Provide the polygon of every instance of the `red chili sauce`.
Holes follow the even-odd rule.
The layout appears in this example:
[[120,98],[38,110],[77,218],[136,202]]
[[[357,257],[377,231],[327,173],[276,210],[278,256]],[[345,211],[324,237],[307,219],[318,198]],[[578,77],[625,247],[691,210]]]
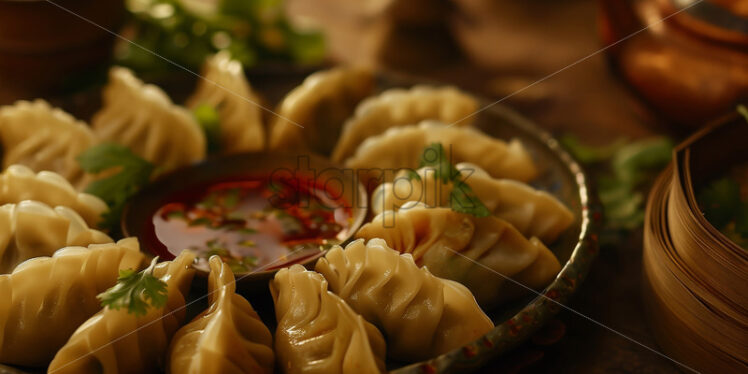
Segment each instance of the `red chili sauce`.
[[352,212],[349,205],[330,199],[332,193],[314,188],[301,187],[278,181],[246,180],[216,183],[191,194],[185,199],[171,202],[161,207],[152,218],[156,238],[175,256],[185,249],[194,250],[198,255],[197,267],[208,271],[207,259],[217,254],[237,273],[265,270],[284,266],[310,256],[341,242],[347,235],[352,223]]

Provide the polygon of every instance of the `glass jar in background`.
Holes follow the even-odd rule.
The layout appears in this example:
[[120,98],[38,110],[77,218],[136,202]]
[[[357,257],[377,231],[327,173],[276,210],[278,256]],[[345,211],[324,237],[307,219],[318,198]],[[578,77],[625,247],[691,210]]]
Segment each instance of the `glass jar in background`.
[[736,104],[748,102],[748,0],[644,0],[600,0],[600,32],[605,45],[616,44],[607,50],[614,67],[625,81],[668,122],[681,127],[693,128],[701,126],[713,119],[735,109]]

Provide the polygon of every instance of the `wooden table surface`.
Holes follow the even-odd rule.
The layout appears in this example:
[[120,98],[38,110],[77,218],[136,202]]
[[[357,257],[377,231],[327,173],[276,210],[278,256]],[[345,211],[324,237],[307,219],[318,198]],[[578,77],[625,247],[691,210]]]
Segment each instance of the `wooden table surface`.
[[[348,0],[291,0],[289,11],[297,18],[322,27],[327,34],[329,46],[335,59],[342,62],[365,64],[414,74],[455,84],[497,100],[513,95],[501,102],[516,109],[556,135],[571,133],[592,144],[605,144],[622,137],[636,138],[666,133],[665,129],[609,67],[604,53],[595,54],[601,47],[598,37],[596,6],[593,0],[453,0],[452,14],[444,24],[462,51],[439,50],[440,46],[449,45],[449,34],[429,33],[425,36],[392,33],[392,23],[373,12],[367,14]],[[638,373],[678,373],[677,366],[649,349],[659,350],[645,319],[640,291],[642,238],[639,231],[614,248],[603,248],[588,277],[568,306],[586,318],[565,310],[534,339],[493,362],[479,373],[509,372]],[[548,78],[544,78],[588,56],[588,58]],[[627,340],[608,328],[627,336],[639,343]],[[553,337],[562,333],[563,337],[555,343]],[[588,317],[608,327],[602,327],[590,321]]]

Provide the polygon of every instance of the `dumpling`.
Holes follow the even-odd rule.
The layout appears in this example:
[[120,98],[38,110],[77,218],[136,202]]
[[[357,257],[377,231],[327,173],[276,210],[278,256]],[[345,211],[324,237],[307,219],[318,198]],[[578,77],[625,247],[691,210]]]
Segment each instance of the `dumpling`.
[[[482,306],[490,307],[517,295],[517,286],[505,279],[512,278],[530,289],[541,289],[550,283],[560,270],[560,264],[551,251],[538,240],[528,240],[510,224],[496,217],[477,217],[455,212],[447,208],[430,208],[423,205],[409,203],[397,212],[389,211],[379,215],[360,229],[355,237],[364,239],[381,238],[392,248],[402,253],[411,253],[417,265],[427,267],[434,275],[456,281],[468,287]],[[385,221],[385,214],[392,214],[389,223]],[[521,274],[520,279],[514,278]]]
[[158,264],[152,273],[167,284],[168,300],[163,308],[149,308],[145,316],[137,316],[124,309],[116,310],[106,307],[80,325],[67,342],[57,353],[47,369],[49,373],[63,374],[70,373],[80,374],[99,373],[157,373],[163,371],[169,343],[173,335],[182,324],[185,317],[185,297],[189,291],[194,273],[192,266],[195,255],[189,251],[183,251],[176,259]]
[[438,120],[442,122],[461,126],[471,124],[473,117],[468,117],[478,109],[478,103],[474,98],[454,87],[416,86],[410,89],[395,88],[383,92],[377,96],[366,99],[359,104],[355,111],[355,115],[344,124],[340,138],[337,143],[332,156],[333,161],[341,162],[353,155],[356,149],[366,138],[383,133],[388,128],[415,124],[428,119]]
[[292,267],[280,270],[270,284],[271,293],[273,297],[278,324],[275,336],[275,349],[281,371],[285,373],[356,374],[380,373],[385,371],[385,342],[379,330],[355,312],[341,299],[327,290],[327,283],[320,274],[306,270],[302,265],[293,265]]
[[36,171],[48,170],[58,173],[78,188],[82,188],[86,182],[85,174],[78,164],[76,157],[85,150],[96,143],[95,135],[86,124],[77,120],[67,113],[57,108],[53,108],[46,102],[42,100],[36,100],[32,102],[18,101],[13,105],[0,108],[0,138],[3,150],[3,168],[16,164],[22,164]]
[[446,153],[446,157],[455,162],[471,162],[486,170],[492,177],[516,179],[520,181],[531,181],[537,174],[537,170],[530,155],[521,143],[515,139],[508,142],[488,136],[473,128],[465,127],[448,126],[436,121],[423,121],[419,125],[391,128],[382,134],[369,138],[360,145],[355,154],[345,162],[346,168],[358,169],[358,175],[369,191],[382,182],[391,181],[397,172],[403,168],[412,169],[417,168],[425,147],[435,143],[441,143]]
[[18,203],[24,200],[35,200],[51,206],[64,206],[73,210],[81,216],[89,226],[96,226],[101,220],[101,216],[108,208],[105,202],[93,195],[85,193],[78,193],[75,189],[67,180],[57,173],[46,171],[35,173],[24,165],[16,164],[8,167],[0,176],[0,204]]
[[52,257],[33,258],[21,264],[10,274],[0,276],[0,294],[4,300],[0,304],[0,363],[27,366],[46,366],[73,333],[78,326],[101,309],[97,295],[113,286],[117,280],[120,270],[140,268],[144,259],[136,238],[127,238],[116,243],[92,245],[87,248],[79,247],[69,247],[58,250]]
[[418,268],[410,254],[401,255],[381,239],[371,239],[365,245],[363,240],[357,240],[347,245],[346,249],[336,246],[317,262],[315,270],[323,275],[329,283],[331,291],[339,296],[367,320],[382,329],[387,339],[389,357],[405,361],[418,361],[437,356],[477,339],[493,328],[493,323],[483,312],[468,289],[457,282],[435,277],[425,268]]
[[331,152],[339,135],[343,122],[352,115],[357,104],[374,90],[374,80],[371,71],[358,68],[336,68],[311,74],[302,84],[290,92],[283,100],[273,121],[270,131],[269,146],[270,150],[286,151],[310,150],[325,155]]
[[209,308],[176,332],[170,346],[169,372],[176,374],[207,374],[211,373],[226,374],[269,374],[273,372],[274,358],[271,333],[245,298],[235,292],[236,287],[233,271],[217,256],[212,256],[209,261],[210,268],[209,283]]
[[[456,164],[456,169],[460,171],[466,183],[494,216],[509,222],[526,237],[537,237],[546,243],[551,243],[574,222],[574,215],[566,206],[549,193],[535,189],[521,182],[508,179],[494,179],[478,166],[468,163]],[[396,210],[409,201],[417,201],[431,207],[450,206],[450,194],[454,188],[452,184],[444,184],[434,177],[436,170],[428,166],[415,171],[421,179],[409,178],[407,173],[401,172],[393,181],[379,185],[372,194],[371,208],[376,215],[388,210]]]
[[173,104],[166,94],[158,87],[144,83],[134,76],[130,70],[120,67],[112,67],[109,74],[109,82],[103,92],[103,108],[93,116],[92,123],[95,134],[103,141],[115,142],[129,147],[134,153],[151,162],[168,170],[202,160],[206,154],[206,143],[205,138],[197,122],[188,111]]
[[262,117],[260,100],[254,92],[246,78],[240,61],[232,60],[228,51],[222,51],[213,56],[207,58],[202,71],[203,79],[200,80],[196,91],[187,101],[186,106],[193,109],[201,105],[209,105],[218,112],[220,119],[220,132],[221,152],[226,153],[231,153],[262,150],[265,142],[265,133]]
[[109,243],[113,240],[102,232],[90,229],[79,215],[69,208],[59,206],[53,209],[40,202],[27,200],[16,204],[7,204],[0,206],[0,274],[10,273],[19,263],[31,258],[43,256],[50,256],[59,249],[68,246],[86,246],[92,244]]

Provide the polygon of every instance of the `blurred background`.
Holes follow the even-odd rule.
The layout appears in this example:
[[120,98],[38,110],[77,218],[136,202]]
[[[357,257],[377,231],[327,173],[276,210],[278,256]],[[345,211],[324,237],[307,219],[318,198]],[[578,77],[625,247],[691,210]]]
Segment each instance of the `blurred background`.
[[[338,63],[368,65],[388,74],[451,83],[513,108],[564,140],[580,158],[587,149],[578,144],[603,146],[658,136],[677,140],[748,101],[748,0],[238,0],[0,0],[0,105],[41,96],[64,106],[102,84],[110,64],[128,65],[148,81],[169,82],[198,71],[204,57],[222,49],[229,50],[252,74],[270,80],[290,72],[303,74]],[[613,372],[662,373],[678,371],[668,360],[573,313],[563,311],[536,338],[492,364],[485,372]],[[570,307],[651,347],[657,346],[642,314],[640,291],[642,194],[611,203],[613,216],[625,218],[612,243],[604,243],[600,257]],[[646,192],[648,182],[635,187]],[[654,165],[663,165],[668,161],[659,159]],[[601,165],[588,165],[593,172]],[[669,159],[669,147],[663,153]]]

